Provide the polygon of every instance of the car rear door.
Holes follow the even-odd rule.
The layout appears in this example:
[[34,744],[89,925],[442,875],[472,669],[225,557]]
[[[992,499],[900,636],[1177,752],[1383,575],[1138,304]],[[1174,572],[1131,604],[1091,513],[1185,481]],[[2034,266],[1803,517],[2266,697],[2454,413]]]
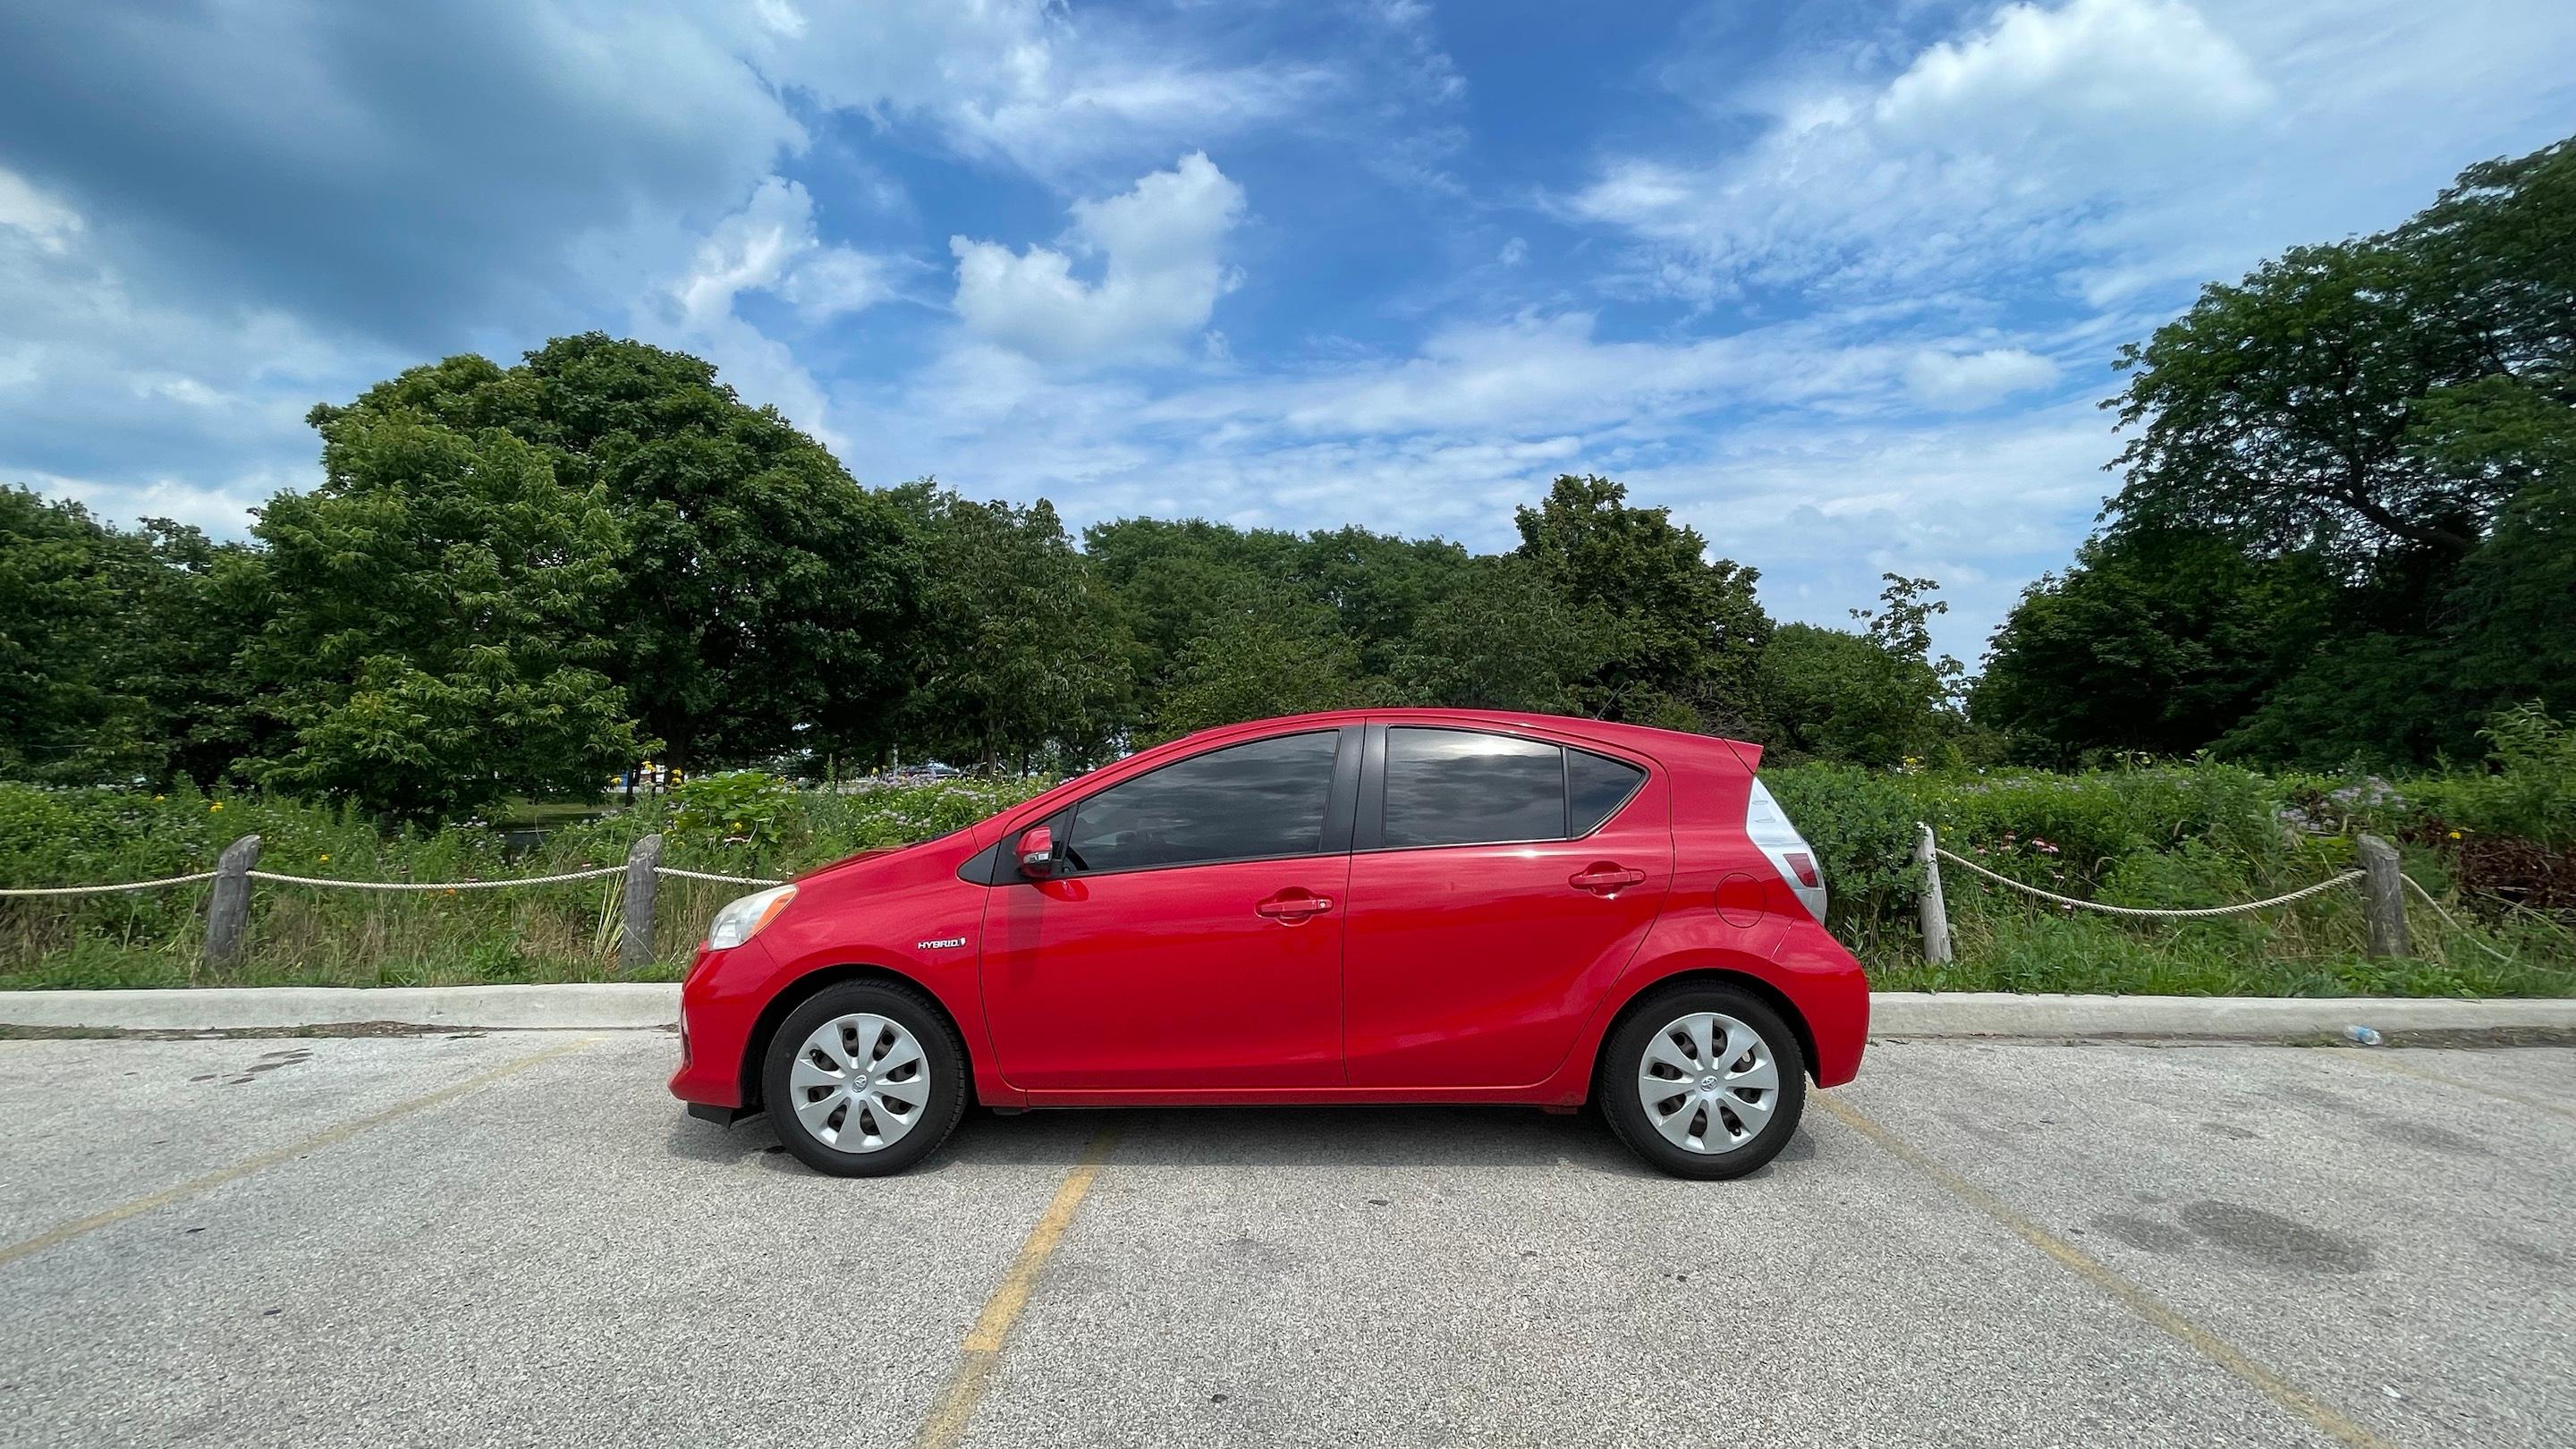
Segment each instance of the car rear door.
[[1344,1047],[1350,1084],[1377,1087],[1506,1087],[1538,1082],[1561,1064],[1588,1012],[1640,945],[1669,885],[1672,851],[1667,790],[1649,762],[1613,751],[1506,731],[1391,724],[1370,726],[1363,757],[1345,940]]
[[1033,1093],[1185,1091],[1332,1086],[1342,1083],[1340,1027],[1344,909],[1361,731],[1355,726],[1297,732],[1221,747],[1109,786],[1048,821],[1075,873],[1042,881],[1011,879],[995,887],[986,908],[981,955],[983,994],[999,1066],[1008,1081]]

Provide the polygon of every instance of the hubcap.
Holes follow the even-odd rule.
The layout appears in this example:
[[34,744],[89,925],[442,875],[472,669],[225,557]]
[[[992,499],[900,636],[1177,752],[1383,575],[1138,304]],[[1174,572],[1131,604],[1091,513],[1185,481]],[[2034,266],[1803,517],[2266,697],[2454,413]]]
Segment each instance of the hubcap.
[[821,1024],[805,1039],[790,1069],[789,1101],[799,1121],[818,1140],[841,1151],[860,1153],[878,1151],[903,1138],[921,1118],[930,1092],[924,1056],[913,1034],[890,1018],[858,1012]]
[[1699,1012],[1676,1019],[1650,1038],[1639,1066],[1636,1088],[1649,1120],[1666,1139],[1687,1151],[1710,1156],[1733,1151],[1756,1139],[1771,1120],[1779,1099],[1778,1067],[1766,1042],[1745,1023],[1721,1013]]

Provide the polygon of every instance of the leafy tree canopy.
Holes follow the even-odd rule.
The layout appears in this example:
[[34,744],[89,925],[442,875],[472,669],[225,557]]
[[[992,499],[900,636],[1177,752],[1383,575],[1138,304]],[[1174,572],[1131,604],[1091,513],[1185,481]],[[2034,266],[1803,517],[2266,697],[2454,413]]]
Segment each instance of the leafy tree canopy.
[[1604,718],[1722,731],[1750,732],[1759,716],[1752,674],[1772,625],[1753,594],[1758,572],[1726,559],[1709,559],[1707,542],[1692,528],[1672,522],[1668,509],[1628,505],[1624,485],[1594,476],[1559,476],[1540,505],[1516,509],[1521,557],[1533,565],[1547,588],[1574,610],[1600,644],[1600,661],[1574,692],[1584,711]]
[[467,432],[398,406],[330,412],[322,417],[325,482],[310,493],[280,493],[253,529],[265,548],[244,587],[257,589],[262,628],[244,644],[236,663],[284,732],[241,763],[255,781],[291,792],[350,799],[395,816],[460,815],[511,794],[586,793],[653,743],[629,719],[624,693],[596,667],[610,656],[607,603],[616,594],[623,539],[600,486],[568,486],[554,475],[545,451],[493,426]]
[[680,761],[755,759],[797,746],[869,752],[887,743],[887,718],[906,690],[905,641],[918,619],[921,565],[907,515],[889,499],[861,488],[829,452],[770,408],[747,407],[703,359],[593,332],[555,340],[507,370],[473,355],[415,369],[370,390],[349,407],[316,409],[317,427],[350,415],[406,416],[469,434],[496,428],[537,449],[566,489],[597,491],[617,521],[616,552],[602,614],[612,646],[598,666],[628,692],[644,729]]

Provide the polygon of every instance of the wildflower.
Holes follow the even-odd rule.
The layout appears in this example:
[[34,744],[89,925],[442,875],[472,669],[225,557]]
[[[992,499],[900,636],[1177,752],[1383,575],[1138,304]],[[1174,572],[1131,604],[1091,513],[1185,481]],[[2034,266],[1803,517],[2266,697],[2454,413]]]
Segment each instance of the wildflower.
[[162,802],[167,799],[165,795],[156,794],[153,798],[156,803]]
[[220,812],[224,807],[224,803],[219,801],[209,803],[209,813]]
[[331,858],[329,854],[325,853],[318,857],[319,861],[326,864]]
[[2455,841],[2463,839],[2463,832],[2459,830],[2455,829],[2448,832],[2448,838]]

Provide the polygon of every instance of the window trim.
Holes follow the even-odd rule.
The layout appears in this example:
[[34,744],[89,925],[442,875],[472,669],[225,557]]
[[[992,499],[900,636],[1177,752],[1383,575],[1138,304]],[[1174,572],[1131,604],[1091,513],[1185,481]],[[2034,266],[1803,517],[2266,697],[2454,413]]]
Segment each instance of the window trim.
[[1354,807],[1359,790],[1362,727],[1343,725],[1301,729],[1229,740],[1098,787],[1042,816],[1006,827],[1000,839],[960,868],[960,878],[991,886],[1043,884],[1020,875],[1010,852],[1020,834],[1041,825],[1066,832],[1082,806],[1110,791],[1233,748],[1324,733],[1338,736],[1318,851],[1253,855],[1077,871],[1052,880],[1079,880],[1257,862],[1325,859],[1349,853],[1352,843]]
[[[1592,838],[1602,832],[1639,797],[1654,774],[1650,763],[1606,750],[1538,734],[1459,724],[1394,721],[1369,723],[1361,755],[1360,802],[1352,850],[1354,854],[1470,849],[1504,846],[1571,843]],[[1436,730],[1550,744],[1560,751],[1560,781],[1565,814],[1562,832],[1553,836],[1432,844],[1386,844],[1384,834],[1388,732],[1394,729]],[[1629,790],[1597,823],[1579,836],[1571,832],[1572,797],[1568,751],[1577,750],[1629,766],[1640,772]]]

